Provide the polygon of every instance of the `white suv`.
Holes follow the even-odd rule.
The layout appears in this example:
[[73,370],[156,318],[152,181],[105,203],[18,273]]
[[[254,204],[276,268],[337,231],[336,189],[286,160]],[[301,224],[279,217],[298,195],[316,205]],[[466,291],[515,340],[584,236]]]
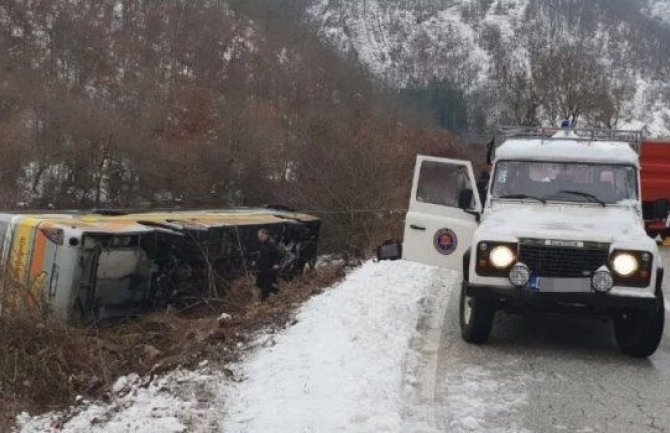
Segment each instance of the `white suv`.
[[418,156],[409,212],[406,219],[403,258],[462,271],[464,275],[460,303],[461,336],[468,342],[478,344],[487,341],[496,311],[503,310],[513,313],[536,312],[582,314],[613,319],[617,342],[623,353],[643,358],[655,352],[662,338],[664,325],[664,305],[661,284],[663,271],[656,242],[646,235],[641,209],[638,153],[635,149],[638,134],[579,130],[551,132],[518,128],[515,136],[508,130],[498,138],[486,195],[478,193],[471,162]]

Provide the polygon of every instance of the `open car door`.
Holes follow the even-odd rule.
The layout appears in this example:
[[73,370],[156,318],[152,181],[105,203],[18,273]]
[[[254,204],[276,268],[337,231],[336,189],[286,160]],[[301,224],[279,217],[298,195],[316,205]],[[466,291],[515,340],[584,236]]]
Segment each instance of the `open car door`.
[[415,170],[409,211],[406,217],[403,248],[403,259],[462,271],[463,256],[470,248],[472,237],[478,225],[478,216],[481,212],[482,206],[477,188],[471,163],[466,161],[422,156],[418,156]]

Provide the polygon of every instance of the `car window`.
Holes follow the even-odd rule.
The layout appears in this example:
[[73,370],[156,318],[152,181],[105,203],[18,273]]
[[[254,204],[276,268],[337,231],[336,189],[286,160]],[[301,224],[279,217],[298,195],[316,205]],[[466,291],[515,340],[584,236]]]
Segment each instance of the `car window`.
[[[472,190],[473,188],[470,182],[466,166],[454,164],[448,164],[430,161],[424,161],[421,166],[416,198],[418,202],[454,207],[458,207],[461,194],[463,190]],[[470,205],[471,209],[475,208],[474,197]]]
[[507,196],[530,196],[550,201],[585,202],[601,201],[608,204],[612,204],[627,200],[634,200],[638,199],[637,184],[637,172],[635,168],[630,166],[599,164],[566,163],[516,161],[500,161],[496,167],[492,192],[492,198],[503,198]]

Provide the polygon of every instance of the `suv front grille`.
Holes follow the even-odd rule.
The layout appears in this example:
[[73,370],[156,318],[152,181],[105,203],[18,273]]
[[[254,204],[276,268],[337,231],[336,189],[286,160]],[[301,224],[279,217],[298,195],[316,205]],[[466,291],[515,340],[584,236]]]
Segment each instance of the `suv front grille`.
[[595,271],[608,263],[609,253],[609,244],[592,242],[563,242],[558,246],[551,241],[532,239],[525,239],[520,242],[519,251],[519,260],[529,266],[532,272],[540,277],[559,278],[581,278],[588,277]]

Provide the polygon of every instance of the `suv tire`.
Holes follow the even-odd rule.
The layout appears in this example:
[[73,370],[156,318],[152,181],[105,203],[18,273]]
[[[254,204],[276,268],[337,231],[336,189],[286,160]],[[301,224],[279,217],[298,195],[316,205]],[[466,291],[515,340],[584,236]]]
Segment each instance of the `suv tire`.
[[496,309],[495,302],[490,300],[468,297],[466,294],[466,283],[463,282],[460,296],[459,317],[462,337],[464,341],[473,344],[482,344],[487,341],[491,332]]
[[622,352],[627,355],[638,358],[645,358],[652,355],[656,351],[659,346],[663,336],[664,324],[665,317],[663,293],[659,290],[657,294],[656,306],[654,311],[630,311],[623,314],[618,314],[614,320],[614,324],[615,336],[619,347]]

